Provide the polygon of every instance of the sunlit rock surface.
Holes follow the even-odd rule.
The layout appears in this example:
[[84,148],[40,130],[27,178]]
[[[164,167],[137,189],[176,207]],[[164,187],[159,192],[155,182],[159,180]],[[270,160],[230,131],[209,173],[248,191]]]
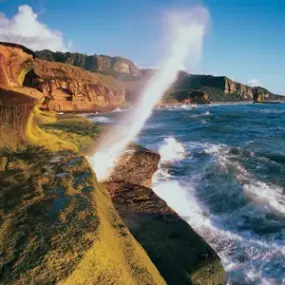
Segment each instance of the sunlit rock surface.
[[126,76],[126,75],[135,76],[141,76],[141,71],[131,60],[124,58],[116,56],[112,57],[105,55],[87,55],[78,53],[62,52],[53,52],[49,50],[43,50],[41,51],[36,51],[35,53],[38,58],[49,61],[54,62],[66,63],[72,65],[85,69],[92,72],[99,72],[112,75],[115,77]]
[[160,159],[160,155],[140,146],[134,144],[129,146],[128,146],[127,150],[122,154],[110,175],[108,178],[108,181],[122,182],[128,184],[134,184],[142,186],[151,187],[153,174],[158,170],[158,163]]

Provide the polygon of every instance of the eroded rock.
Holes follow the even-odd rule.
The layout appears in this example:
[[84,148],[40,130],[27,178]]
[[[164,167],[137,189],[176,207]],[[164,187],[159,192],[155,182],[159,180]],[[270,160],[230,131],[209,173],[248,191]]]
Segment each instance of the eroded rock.
[[[223,284],[225,277],[225,273],[220,260],[218,256],[208,244],[181,218],[161,199],[149,188],[142,185],[151,185],[150,178],[158,167],[159,155],[148,150],[137,146],[137,150],[130,152],[127,151],[122,157],[119,164],[114,170],[113,174],[105,184],[109,191],[116,208],[124,222],[138,241],[144,248],[159,271],[165,279],[167,283],[171,285],[184,284],[201,284],[218,285]],[[144,172],[144,166],[148,171]]]

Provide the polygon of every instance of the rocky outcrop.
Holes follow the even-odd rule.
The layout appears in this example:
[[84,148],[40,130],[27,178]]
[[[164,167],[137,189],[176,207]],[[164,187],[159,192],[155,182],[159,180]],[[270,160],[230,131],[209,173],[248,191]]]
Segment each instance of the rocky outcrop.
[[48,61],[56,62],[65,63],[75,66],[80,67],[92,72],[101,72],[101,73],[113,75],[114,77],[118,77],[127,75],[134,76],[140,76],[141,72],[139,68],[131,61],[127,59],[120,57],[112,57],[104,55],[87,55],[78,53],[74,53],[66,52],[67,53],[59,52],[53,52],[49,50],[43,50],[41,51],[36,51],[35,53],[38,58]]
[[118,81],[110,76],[92,73],[79,68],[64,64],[44,61],[37,59],[35,61],[35,68],[33,72],[29,74],[30,78],[27,76],[25,83],[28,86],[34,87],[41,91],[46,99],[43,107],[48,110],[61,111],[66,112],[70,111],[77,112],[91,112],[111,110],[121,106],[125,101],[125,90],[122,84]]
[[[197,75],[182,71],[178,74],[177,79],[171,87],[166,93],[160,104],[162,105],[167,102],[169,104],[207,104],[212,101],[213,102],[222,101],[226,102],[233,101],[260,101],[254,99],[254,91],[256,94],[256,88],[258,88],[258,95],[263,101],[270,100],[284,100],[284,97],[274,94],[266,89],[261,87],[253,87],[234,81],[225,76]],[[149,79],[159,70],[147,69],[140,69],[131,61],[127,59],[119,57],[111,57],[103,55],[86,55],[78,53],[72,53],[52,52],[48,50],[34,52],[37,56],[42,59],[54,62],[66,63],[75,66],[83,68],[94,73],[100,73],[111,76],[120,80],[125,90],[125,99],[128,104],[135,104],[143,91],[147,86]],[[178,94],[179,100],[176,99]]]
[[0,43],[0,148],[7,147],[15,149],[26,140],[26,126],[30,115],[33,109],[41,101],[42,94],[36,90],[30,88],[26,88],[22,85],[26,74],[34,68],[34,56],[33,52],[17,44],[8,44]]
[[[254,94],[258,89],[258,94],[262,97],[264,101],[269,100],[285,100],[285,96],[276,95],[264,88],[260,87],[253,87],[236,82],[224,76],[199,75],[189,74],[186,72],[182,71],[177,74],[177,79],[165,94],[160,103],[162,106],[164,103],[173,104],[206,104],[210,102],[225,101],[223,102],[238,101],[254,101]],[[127,98],[131,103],[135,103],[141,95],[142,91],[146,88],[150,78],[158,70],[143,70],[141,76],[122,81],[126,89],[126,94]]]
[[156,153],[137,145],[131,144],[127,149],[120,158],[119,163],[117,163],[108,179],[109,182],[121,182],[127,184],[134,184],[142,186],[151,187],[152,185],[152,177],[154,173],[158,170],[158,165],[160,158],[159,154]]
[[210,100],[209,96],[207,92],[200,90],[191,89],[187,90],[169,90],[165,95],[162,100],[161,99],[160,105],[179,104],[187,105],[190,104],[210,104]]
[[232,80],[227,77],[223,76],[199,75],[191,75],[185,72],[179,72],[176,82],[172,85],[171,89],[174,93],[180,90],[188,90],[195,89],[207,93],[210,101],[254,101],[254,93],[257,88],[259,93],[263,94],[264,98],[275,100],[284,100],[285,97],[276,95],[270,92],[266,89],[261,87],[251,87]]
[[37,103],[37,100],[33,98],[17,92],[9,91],[0,88],[0,148],[8,147],[14,149],[16,149],[26,141],[26,127],[29,117]]
[[[158,166],[159,155],[149,151],[143,148],[137,147],[138,149],[124,155],[119,162],[119,165],[115,168],[110,180],[106,181],[105,184],[109,191],[114,204],[122,219],[136,239],[142,245],[161,274],[169,285],[184,284],[216,285],[223,284],[225,277],[225,273],[218,256],[206,242],[182,219],[161,199],[149,188],[144,185],[150,186],[149,178],[156,170]],[[146,172],[144,166],[146,166]]]
[[22,93],[30,97],[32,97],[38,100],[42,99],[42,94],[38,91],[32,88],[24,88],[23,84],[25,77],[30,71],[34,69],[34,53],[21,45],[14,44],[0,43],[0,87],[2,90],[6,90],[18,92]]
[[[65,64],[44,61],[36,58],[34,53],[23,46],[7,43],[0,43],[0,88],[25,94],[38,100],[41,108],[47,110],[53,111],[74,112],[93,112],[111,110],[116,108],[125,103],[125,89],[122,83],[111,76],[104,75],[99,73],[92,73],[80,68]],[[125,69],[124,64],[120,64],[120,59],[113,64],[115,70],[119,71]],[[103,57],[102,62],[109,64]]]

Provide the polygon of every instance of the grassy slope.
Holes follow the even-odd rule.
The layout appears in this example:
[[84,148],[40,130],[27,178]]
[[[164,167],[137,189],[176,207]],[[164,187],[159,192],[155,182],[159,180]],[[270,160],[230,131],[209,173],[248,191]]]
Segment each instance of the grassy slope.
[[[106,189],[98,183],[96,177],[86,159],[75,151],[82,149],[89,143],[97,129],[90,121],[73,116],[65,117],[57,122],[54,113],[43,113],[36,108],[29,120],[26,132],[32,146],[14,152],[4,151],[0,154],[0,226],[1,230],[0,239],[0,273],[0,284],[134,284],[166,284],[142,248],[131,235],[117,214]],[[74,130],[78,131],[73,135]]]

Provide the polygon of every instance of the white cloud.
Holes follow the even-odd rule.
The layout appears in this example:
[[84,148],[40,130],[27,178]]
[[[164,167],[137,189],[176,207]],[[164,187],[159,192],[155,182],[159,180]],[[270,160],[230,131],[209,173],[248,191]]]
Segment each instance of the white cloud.
[[64,51],[68,49],[64,42],[61,34],[57,31],[51,29],[46,25],[42,23],[38,20],[38,14],[35,13],[30,6],[26,5],[18,7],[18,12],[12,19],[8,19],[4,14],[0,13],[0,41],[10,42],[15,43],[21,44],[33,50],[49,49],[53,51]]
[[257,79],[251,79],[247,81],[249,82],[248,83],[249,85],[254,87],[255,86],[260,86],[260,81]]

